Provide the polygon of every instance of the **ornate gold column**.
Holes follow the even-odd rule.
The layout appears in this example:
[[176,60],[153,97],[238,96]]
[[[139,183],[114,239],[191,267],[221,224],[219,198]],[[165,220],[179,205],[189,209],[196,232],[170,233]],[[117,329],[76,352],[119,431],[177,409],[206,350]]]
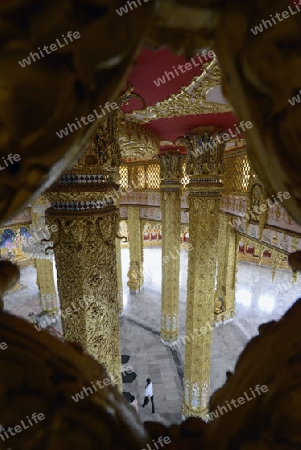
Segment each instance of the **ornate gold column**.
[[61,302],[63,331],[66,339],[81,344],[88,353],[105,366],[113,381],[121,389],[122,389],[119,320],[119,308],[117,280],[116,247],[120,217],[116,202],[119,194],[118,177],[118,169],[121,162],[120,150],[115,135],[119,123],[110,119],[99,127],[97,134],[84,154],[70,172],[65,172],[47,193],[52,205],[46,212],[46,220],[49,225],[56,224],[59,230],[53,237],[53,247],[57,268],[58,288]]
[[35,267],[37,271],[37,284],[39,288],[40,294],[40,302],[42,311],[49,313],[56,316],[58,313],[58,303],[55,285],[54,278],[54,274],[53,261],[49,259],[36,258],[34,262]]
[[[117,281],[117,299],[119,307],[119,314],[122,318],[124,305],[123,304],[123,289],[122,270],[121,247],[121,243],[122,237],[117,237],[115,240],[116,252],[116,259]],[[116,199],[115,203],[118,208],[120,207],[119,202],[120,198],[120,194],[119,194]],[[120,175],[120,168],[118,171],[118,180],[119,188],[121,188]],[[118,225],[118,236],[120,235],[120,222]]]
[[52,232],[53,236],[57,230],[57,227],[52,227],[52,231],[46,224],[45,219],[45,210],[51,205],[43,195],[38,197],[32,205],[31,212],[32,224],[30,228],[32,236],[29,240],[29,245],[25,246],[23,243],[24,252],[34,258],[34,265],[37,271],[37,278],[36,282],[39,288],[40,294],[40,300],[41,310],[48,313],[52,316],[56,316],[58,313],[59,302],[58,301],[54,276],[54,256],[52,251],[45,255],[45,250],[46,246],[44,241],[49,241]]
[[123,316],[123,306],[124,308],[123,301],[123,292],[122,273],[121,252],[121,240],[122,239],[116,238],[115,243],[116,241],[116,260],[117,280],[117,293],[119,309],[119,314]]
[[140,206],[128,206],[128,227],[129,245],[130,263],[128,273],[128,280],[127,284],[129,287],[131,293],[135,293],[140,290],[142,286],[144,281],[143,274],[143,251],[142,230],[140,218]]
[[237,256],[236,237],[234,228],[232,227],[228,217],[225,213],[221,212],[219,216],[219,227],[218,250],[218,268],[217,285],[214,310],[215,314],[215,322],[225,322],[233,318],[235,311],[235,291]]
[[188,339],[185,350],[184,395],[182,409],[184,417],[195,416],[206,418],[209,397],[210,375],[210,360],[214,314],[215,281],[218,244],[218,216],[220,207],[222,183],[221,177],[224,171],[224,164],[223,160],[224,146],[216,140],[216,130],[212,127],[208,129],[198,129],[198,135],[189,135],[184,140],[188,148],[187,172],[190,176],[190,182],[188,186],[189,194],[189,238],[191,246],[189,254],[187,292],[186,333]]
[[161,179],[161,200],[162,222],[162,280],[161,321],[161,341],[165,344],[170,345],[176,341],[178,336],[179,285],[180,261],[180,243],[181,221],[181,191],[182,157],[178,152],[173,154],[165,154],[160,157]]

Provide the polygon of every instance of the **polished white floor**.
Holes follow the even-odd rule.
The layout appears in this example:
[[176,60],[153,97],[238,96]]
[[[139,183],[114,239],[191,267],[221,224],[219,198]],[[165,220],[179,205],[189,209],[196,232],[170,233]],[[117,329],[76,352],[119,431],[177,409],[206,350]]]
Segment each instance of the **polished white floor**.
[[[129,249],[122,249],[123,282],[124,288],[124,316],[121,328],[123,352],[135,354],[138,378],[133,384],[134,395],[138,395],[141,402],[144,382],[147,375],[154,378],[155,396],[158,407],[158,411],[167,422],[171,423],[181,418],[182,382],[183,378],[185,355],[185,346],[181,345],[175,354],[161,343],[159,335],[160,331],[161,303],[161,248],[144,248],[144,288],[135,295],[131,295],[126,285],[129,260]],[[211,361],[211,381],[210,392],[212,393],[225,382],[227,370],[233,371],[238,357],[250,338],[256,335],[259,324],[274,320],[278,320],[300,295],[301,289],[301,279],[293,287],[291,272],[278,269],[273,283],[271,268],[258,266],[250,263],[240,262],[237,275],[236,298],[236,313],[232,322],[218,327],[213,330],[213,335]],[[179,313],[179,330],[180,336],[185,336],[186,293],[188,252],[182,249],[181,254]],[[151,420],[150,409],[145,418]]]
[[[161,248],[144,248],[144,287],[138,294],[131,295],[127,286],[127,272],[129,264],[129,249],[122,249],[124,316],[120,319],[121,339],[121,353],[130,357],[127,365],[131,365],[138,376],[133,382],[124,385],[124,391],[132,393],[138,400],[139,405],[143,402],[145,380],[149,377],[153,380],[156,413],[152,415],[150,405],[138,411],[142,420],[159,420],[167,424],[175,423],[181,420],[182,387],[186,346],[182,345],[174,352],[160,342],[161,290]],[[211,393],[224,383],[226,371],[233,370],[238,357],[249,339],[256,334],[259,324],[279,319],[300,295],[301,289],[301,279],[292,287],[290,271],[278,270],[274,282],[272,282],[271,268],[240,262],[237,276],[236,299],[236,313],[233,322],[218,327],[213,330],[213,336],[211,360]],[[4,296],[5,309],[14,314],[27,319],[30,312],[39,313],[39,293],[35,282],[37,273],[32,265],[21,271],[20,291]],[[180,336],[185,336],[186,289],[188,252],[181,250],[179,317]]]

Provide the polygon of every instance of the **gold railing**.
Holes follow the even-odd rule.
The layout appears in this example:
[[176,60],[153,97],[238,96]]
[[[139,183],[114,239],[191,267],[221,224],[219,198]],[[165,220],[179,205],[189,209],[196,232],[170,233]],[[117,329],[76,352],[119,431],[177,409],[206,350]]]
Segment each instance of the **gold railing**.
[[245,148],[242,149],[232,150],[225,152],[225,174],[223,177],[224,188],[223,193],[228,195],[229,194],[234,194],[239,195],[247,193],[249,185],[249,182],[254,173],[250,166]]
[[[119,181],[120,185],[123,190],[129,189],[140,190],[159,190],[161,182],[160,177],[160,165],[156,162],[139,162],[135,163],[125,164],[120,167],[119,174]],[[182,169],[183,176],[181,180],[182,187],[184,190],[189,182],[189,178],[186,172],[186,163],[184,160],[183,164]]]
[[147,190],[159,190],[161,181],[160,180],[160,166],[158,163],[150,161],[152,162],[135,163],[131,163],[126,165],[121,165],[119,172],[119,182],[122,189]]
[[124,165],[121,165],[119,169],[119,181],[120,187],[122,190],[126,190],[128,187],[128,166]]
[[[250,180],[254,173],[250,166],[245,147],[240,149],[230,150],[225,153],[225,175],[223,176],[224,190],[224,194],[229,195],[229,194],[242,195],[247,193]],[[144,162],[138,161],[134,163],[124,164],[121,166],[119,172],[121,189],[125,190],[127,189],[142,190],[160,190],[160,164],[155,160]],[[182,168],[183,176],[181,181],[183,190],[189,183],[189,177],[186,173],[186,163],[184,159]]]

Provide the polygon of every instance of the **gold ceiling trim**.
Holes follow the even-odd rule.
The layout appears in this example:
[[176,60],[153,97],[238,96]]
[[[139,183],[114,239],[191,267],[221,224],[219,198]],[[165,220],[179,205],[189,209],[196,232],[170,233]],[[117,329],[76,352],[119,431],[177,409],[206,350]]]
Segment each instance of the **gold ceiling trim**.
[[240,237],[239,238],[239,242],[242,242],[246,245],[253,245],[256,251],[257,248],[261,249],[262,253],[266,250],[270,250],[284,256],[287,256],[291,253],[283,249],[275,246],[266,242],[250,236],[237,230],[235,230],[235,234]]
[[168,118],[180,116],[216,113],[223,113],[232,111],[232,108],[227,104],[223,104],[212,102],[207,102],[206,98],[209,92],[218,86],[222,84],[222,75],[217,62],[216,56],[210,63],[205,63],[203,73],[194,77],[189,85],[182,87],[178,94],[173,94],[168,98],[155,104],[154,106],[150,106],[143,110],[138,110],[125,114],[126,120],[133,120],[142,124],[162,118]]
[[121,151],[121,155],[124,162],[136,160],[150,160],[157,156],[160,150],[160,139],[154,132],[134,122],[130,122],[122,119],[118,131],[118,138]]

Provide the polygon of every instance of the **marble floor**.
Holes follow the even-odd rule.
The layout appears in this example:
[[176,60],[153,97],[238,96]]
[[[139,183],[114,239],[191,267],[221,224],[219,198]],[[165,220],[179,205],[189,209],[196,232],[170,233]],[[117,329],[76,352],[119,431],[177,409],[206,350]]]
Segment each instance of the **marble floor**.
[[[129,392],[137,398],[139,406],[143,403],[144,387],[148,377],[152,379],[154,391],[155,414],[151,414],[151,406],[147,405],[144,409],[139,408],[139,414],[142,421],[150,420],[163,422],[167,425],[181,421],[181,406],[183,391],[183,383],[185,348],[184,343],[175,349],[164,346],[160,341],[161,277],[161,248],[144,248],[144,287],[136,294],[130,294],[126,284],[129,261],[129,251],[125,247],[122,251],[124,314],[120,320],[121,340],[121,354],[131,356],[126,365],[133,367],[137,376],[133,383],[124,383],[124,391]],[[299,296],[301,285],[300,279],[292,286],[290,272],[279,269],[272,283],[272,269],[240,261],[238,269],[236,292],[236,313],[232,322],[216,327],[213,332],[211,363],[211,381],[210,392],[212,393],[224,383],[226,371],[233,369],[239,355],[250,338],[256,334],[259,325],[268,321],[280,318]],[[5,309],[14,314],[27,319],[30,312],[40,312],[38,288],[35,283],[36,271],[32,265],[21,270],[20,290],[4,296]],[[186,291],[188,252],[181,249],[180,293],[179,306],[179,331],[180,337],[185,335]],[[54,326],[60,331],[60,323]]]
[[[129,257],[128,249],[122,249],[123,284],[124,288],[124,315],[121,328],[121,342],[123,351],[130,353],[136,351],[136,359],[141,361],[137,368],[138,378],[140,382],[139,365],[143,373],[141,384],[136,383],[133,395],[138,395],[141,401],[143,394],[143,388],[147,366],[149,367],[149,375],[152,379],[153,366],[160,366],[156,369],[165,376],[167,360],[173,369],[169,376],[167,385],[164,380],[154,381],[154,395],[157,399],[158,410],[165,420],[170,423],[181,420],[181,398],[183,393],[182,384],[184,370],[185,344],[180,345],[175,351],[166,347],[160,342],[161,276],[161,248],[145,248],[144,253],[144,287],[135,295],[130,294],[126,286]],[[257,334],[258,326],[271,320],[278,320],[299,296],[301,289],[301,278],[293,286],[291,282],[291,272],[279,269],[273,283],[272,278],[272,269],[240,261],[238,269],[236,291],[236,313],[232,322],[216,327],[213,331],[211,365],[210,394],[223,385],[226,379],[226,372],[234,369],[238,357],[250,338]],[[180,291],[179,306],[179,336],[185,336],[186,294],[188,253],[185,249],[181,251]],[[130,321],[139,329],[134,331],[139,337],[139,348],[133,336],[134,326],[129,329],[129,334],[123,323]],[[150,347],[150,335],[157,336],[155,346]],[[167,413],[165,405],[172,405]],[[166,361],[162,358],[165,349]],[[149,356],[146,360],[145,351]],[[168,388],[168,397],[165,396]],[[273,290],[273,295],[268,294]]]

